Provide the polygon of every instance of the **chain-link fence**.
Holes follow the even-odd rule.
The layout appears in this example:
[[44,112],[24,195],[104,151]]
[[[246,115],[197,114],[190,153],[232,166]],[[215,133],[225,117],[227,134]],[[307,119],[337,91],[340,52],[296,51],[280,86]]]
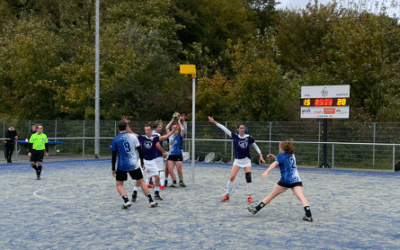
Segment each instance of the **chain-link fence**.
[[[327,132],[327,151],[326,155],[328,164],[333,167],[343,167],[392,170],[400,155],[400,123],[363,123],[336,121],[329,121]],[[247,131],[256,141],[264,156],[269,153],[278,154],[279,141],[293,139],[295,143],[295,152],[298,165],[321,166],[323,159],[323,123],[315,120],[309,120],[298,122],[246,122]],[[95,125],[94,121],[21,120],[17,121],[0,121],[2,128],[2,138],[4,138],[9,125],[12,124],[17,131],[20,140],[25,140],[32,124],[43,124],[44,132],[51,141],[56,141],[62,143],[53,145],[55,155],[72,155],[86,157],[94,154]],[[203,155],[213,152],[216,156],[213,161],[233,161],[234,154],[232,142],[222,130],[208,122],[196,122],[195,131],[195,151],[196,159]],[[109,146],[113,137],[118,134],[117,121],[101,121],[100,128],[100,156],[110,156]],[[144,125],[149,122],[138,121],[129,123],[133,131],[140,134],[144,134]],[[190,141],[192,137],[191,124],[188,121],[188,131],[183,150],[187,152],[191,151],[191,145]],[[235,133],[236,127],[239,122],[219,122]],[[20,154],[27,150],[23,145],[18,145]],[[253,157],[258,156],[252,147],[250,152]]]

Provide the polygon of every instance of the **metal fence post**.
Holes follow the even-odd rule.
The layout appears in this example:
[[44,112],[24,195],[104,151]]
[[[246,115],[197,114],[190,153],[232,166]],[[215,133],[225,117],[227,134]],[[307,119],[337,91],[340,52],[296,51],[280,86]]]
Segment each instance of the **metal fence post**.
[[334,152],[335,144],[332,144],[332,169],[334,169]]
[[373,140],[374,145],[373,146],[373,168],[375,164],[375,151],[376,135],[376,123],[374,123],[374,127]]
[[269,154],[271,154],[271,148],[272,134],[272,122],[268,122],[270,123],[269,134],[269,142],[270,140],[269,145]]
[[395,145],[393,145],[393,157],[392,168],[394,172],[395,170]]
[[[57,125],[57,120],[55,120],[55,141],[57,141],[57,127],[58,123]],[[55,153],[57,153],[57,144],[53,144],[55,145]]]
[[83,132],[82,147],[82,159],[86,158],[84,157],[85,153],[85,119],[83,122]]
[[321,122],[318,122],[318,154],[317,152],[318,165],[320,165],[320,145],[321,129]]

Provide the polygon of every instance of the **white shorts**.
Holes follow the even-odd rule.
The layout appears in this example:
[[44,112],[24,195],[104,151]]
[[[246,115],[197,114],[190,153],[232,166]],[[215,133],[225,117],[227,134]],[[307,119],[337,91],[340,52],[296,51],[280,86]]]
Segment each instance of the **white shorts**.
[[164,168],[165,164],[163,158],[164,157],[159,157],[153,160],[155,161],[159,171],[164,171]]
[[233,163],[233,165],[236,165],[240,167],[241,168],[247,167],[251,167],[251,161],[247,156],[246,158],[240,159],[235,159]]
[[159,174],[159,171],[157,166],[155,160],[144,160],[145,169],[144,172],[146,172],[149,177],[155,176]]

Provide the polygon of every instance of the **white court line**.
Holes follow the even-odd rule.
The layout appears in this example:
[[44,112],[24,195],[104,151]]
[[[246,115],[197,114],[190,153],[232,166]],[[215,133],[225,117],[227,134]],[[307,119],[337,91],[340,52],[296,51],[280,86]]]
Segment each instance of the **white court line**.
[[39,189],[34,192],[33,195],[39,198],[47,200],[47,198],[37,195],[38,190],[39,191],[48,189],[49,188],[45,188],[43,189]]

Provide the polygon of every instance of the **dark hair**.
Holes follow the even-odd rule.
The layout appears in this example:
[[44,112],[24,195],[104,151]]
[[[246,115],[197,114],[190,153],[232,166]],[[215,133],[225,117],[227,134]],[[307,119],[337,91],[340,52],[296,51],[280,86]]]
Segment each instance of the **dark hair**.
[[242,125],[246,127],[244,123],[242,122],[237,125],[237,129],[240,129],[238,128]]
[[293,140],[292,138],[290,141],[283,141],[280,143],[280,147],[284,150],[283,151],[289,154],[293,154],[294,153]]
[[150,124],[146,124],[145,123],[144,128],[149,127],[151,128],[151,125]]
[[43,125],[41,124],[37,124],[36,127],[37,130],[40,125],[43,129]]
[[122,131],[126,130],[127,124],[126,122],[122,121],[120,121],[118,125],[119,130]]

